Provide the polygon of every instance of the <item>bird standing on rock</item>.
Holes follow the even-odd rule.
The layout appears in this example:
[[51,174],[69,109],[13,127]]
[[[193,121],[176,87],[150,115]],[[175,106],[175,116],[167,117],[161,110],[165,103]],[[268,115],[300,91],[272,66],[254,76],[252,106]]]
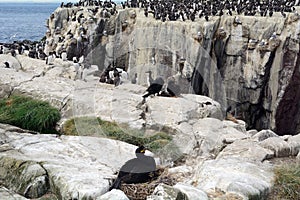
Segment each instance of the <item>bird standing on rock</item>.
[[4,62],[5,66],[5,68],[10,68],[10,64],[8,62]]
[[154,82],[150,85],[146,91],[148,92],[144,95],[143,96],[144,99],[153,94],[154,94],[154,95],[159,93],[161,90],[164,84],[164,80],[160,77],[158,77],[158,78],[154,80]]
[[149,156],[144,155],[146,148],[143,146],[141,146],[136,149],[135,154],[136,154],[136,158],[127,161],[121,168],[118,174],[117,178],[109,189],[109,190],[116,189],[120,189],[122,183],[132,184],[133,183],[144,183],[149,181],[153,179],[155,171],[156,171],[156,164],[154,158]]

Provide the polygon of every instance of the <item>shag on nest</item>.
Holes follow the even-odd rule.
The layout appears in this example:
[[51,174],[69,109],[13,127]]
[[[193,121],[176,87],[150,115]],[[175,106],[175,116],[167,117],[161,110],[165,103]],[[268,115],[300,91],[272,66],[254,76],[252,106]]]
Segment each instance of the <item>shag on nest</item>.
[[145,98],[153,94],[158,94],[161,90],[164,84],[164,80],[160,77],[158,77],[158,78],[154,80],[154,82],[150,85],[146,91],[148,92],[144,95],[143,94],[143,98]]
[[130,200],[146,200],[148,196],[152,194],[157,186],[162,183],[171,186],[175,185],[177,181],[176,181],[175,177],[172,177],[169,173],[167,168],[158,168],[156,172],[157,178],[157,179],[149,181],[150,182],[135,184],[127,184],[125,183],[121,185],[121,189],[126,195]]
[[140,147],[136,149],[135,154],[136,154],[136,158],[130,160],[125,163],[121,168],[117,177],[117,178],[109,189],[109,190],[116,189],[120,189],[122,183],[128,183],[126,184],[137,183],[144,183],[149,181],[153,179],[155,175],[156,169],[156,164],[154,158],[149,156],[144,155],[146,149],[144,146],[140,146]]

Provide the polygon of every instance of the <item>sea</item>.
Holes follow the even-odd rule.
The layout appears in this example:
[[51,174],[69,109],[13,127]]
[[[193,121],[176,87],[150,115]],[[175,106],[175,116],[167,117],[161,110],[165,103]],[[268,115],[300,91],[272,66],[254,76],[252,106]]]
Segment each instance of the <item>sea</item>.
[[47,29],[46,25],[46,21],[49,17],[60,5],[60,3],[0,3],[0,43],[11,43],[14,41],[20,41],[25,40],[38,41],[42,39],[45,34]]

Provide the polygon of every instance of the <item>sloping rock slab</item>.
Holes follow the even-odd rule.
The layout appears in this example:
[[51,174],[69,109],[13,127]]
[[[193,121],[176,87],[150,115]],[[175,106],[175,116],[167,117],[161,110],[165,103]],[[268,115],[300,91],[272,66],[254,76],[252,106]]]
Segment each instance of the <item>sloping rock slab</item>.
[[201,190],[197,189],[199,188],[192,187],[192,186],[181,183],[178,183],[174,186],[173,187],[179,190],[185,194],[186,194],[187,198],[190,200],[208,200],[208,198],[206,194],[206,193]]
[[120,190],[119,190],[114,189],[110,191],[95,200],[129,200],[127,196]]
[[271,137],[278,137],[278,135],[271,130],[264,130],[260,131],[253,136],[253,140],[254,139],[258,141],[262,141],[267,139]]
[[[4,184],[8,185],[25,196],[31,191],[41,191],[41,189],[49,190],[62,199],[94,199],[102,195],[108,190],[109,182],[113,175],[127,160],[135,157],[134,152],[136,147],[132,145],[118,141],[103,138],[63,136],[59,137],[55,135],[35,135],[10,131],[5,132],[0,128],[0,134],[5,136],[0,137],[2,145],[6,147],[1,149],[0,156],[1,163],[0,168],[0,179],[5,180]],[[8,176],[12,177],[14,174],[15,178],[10,180]],[[41,196],[45,191],[43,192],[33,197]]]
[[188,94],[184,94],[183,97],[177,98],[156,97],[147,99],[146,104],[147,105],[146,120],[147,125],[152,126],[158,126],[156,125],[171,127],[175,127],[179,125],[184,122],[187,122],[194,119],[200,119],[213,116],[222,119],[222,115],[221,108],[220,104],[207,97],[203,96],[194,95]]
[[291,148],[289,144],[283,139],[279,137],[271,137],[259,143],[263,147],[271,150],[274,151],[274,155],[277,157],[286,157],[290,156],[291,152]]
[[272,168],[267,164],[260,164],[256,163],[248,162],[242,159],[236,158],[223,158],[225,159],[211,160],[205,161],[203,165],[199,167],[199,171],[195,173],[194,177],[192,179],[196,186],[201,189],[208,193],[216,190],[214,189],[218,189],[227,193],[236,193],[244,197],[251,199],[253,198],[258,199],[265,199],[272,185],[273,175]]
[[13,192],[3,187],[0,187],[0,194],[1,200],[28,200],[28,199],[18,194],[16,194]]
[[4,156],[0,156],[0,176],[4,181],[6,186],[23,195],[28,198],[37,198],[43,196],[49,189],[49,184],[46,170],[42,166],[35,162],[27,161],[23,159],[17,159],[10,157]]
[[239,140],[241,141],[236,141],[233,143],[225,147],[222,152],[218,155],[217,159],[232,158],[241,158],[246,159],[252,161],[256,161],[261,162],[267,159],[273,158],[274,156],[274,152],[268,149],[266,149],[262,147],[256,142],[249,140]]
[[293,136],[287,139],[289,140],[287,141],[291,148],[291,154],[294,156],[300,153],[300,134]]

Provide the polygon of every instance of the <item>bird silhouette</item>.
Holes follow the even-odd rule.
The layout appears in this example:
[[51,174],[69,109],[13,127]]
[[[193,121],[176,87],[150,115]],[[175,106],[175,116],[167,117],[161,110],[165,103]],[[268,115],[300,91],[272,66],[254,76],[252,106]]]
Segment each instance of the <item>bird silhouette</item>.
[[144,96],[143,94],[143,98],[147,98],[149,96],[153,94],[158,94],[161,90],[164,84],[164,80],[160,77],[156,78],[158,79],[155,79],[153,83],[148,87],[146,91],[147,92]]
[[153,179],[156,169],[156,164],[154,158],[149,156],[144,155],[146,148],[143,146],[141,146],[136,149],[135,154],[136,154],[136,158],[129,160],[121,167],[117,177],[116,179],[109,189],[109,190],[116,189],[120,189],[122,183],[132,184],[133,183],[144,183],[149,181]]

